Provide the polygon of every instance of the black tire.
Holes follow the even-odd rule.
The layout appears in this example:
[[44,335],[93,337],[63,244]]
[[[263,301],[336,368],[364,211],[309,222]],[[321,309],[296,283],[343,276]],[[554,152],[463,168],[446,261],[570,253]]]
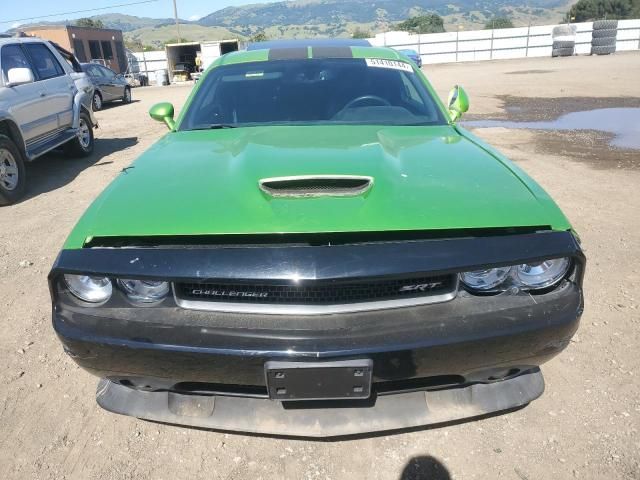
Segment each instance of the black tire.
[[552,49],[552,57],[561,57],[572,56],[574,52],[574,48],[570,48],[564,48]]
[[601,38],[593,38],[591,44],[593,46],[616,46],[616,37],[605,37]]
[[613,53],[617,50],[615,46],[595,46],[591,48],[591,54],[594,55],[605,55]]
[[552,31],[552,37],[555,38],[561,36],[574,36],[576,33],[576,29],[575,25],[561,25],[554,27]]
[[573,41],[554,41],[552,47],[554,49],[571,48],[572,50],[575,46],[575,42]]
[[595,30],[613,29],[617,29],[618,25],[618,20],[597,20],[593,22],[593,26],[592,29]]
[[89,115],[83,110],[80,115],[80,131],[85,133],[83,136],[78,136],[66,143],[64,146],[65,153],[72,157],[81,158],[87,157],[93,152],[94,146],[94,140],[93,127]]
[[131,103],[132,99],[132,94],[131,89],[130,87],[126,87],[124,93],[124,95],[122,99],[122,102],[125,104]]
[[26,187],[26,172],[23,155],[13,141],[8,137],[4,135],[0,135],[0,205],[9,205],[20,199],[24,194]]
[[94,112],[97,111],[101,110],[103,106],[103,100],[101,94],[97,91],[95,91],[92,100],[92,108]]
[[614,39],[617,35],[617,29],[603,29],[601,30],[594,30],[592,33],[592,38],[597,38],[614,37]]

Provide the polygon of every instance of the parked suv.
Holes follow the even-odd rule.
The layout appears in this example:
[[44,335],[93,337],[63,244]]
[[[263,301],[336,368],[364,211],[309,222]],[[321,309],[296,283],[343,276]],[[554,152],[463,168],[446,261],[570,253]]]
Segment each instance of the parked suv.
[[86,97],[90,92],[78,88],[78,74],[50,43],[36,38],[0,38],[0,206],[17,201],[25,191],[26,183],[25,162],[34,160],[53,149],[63,145],[68,154],[84,158],[92,153],[94,144],[93,129],[96,125],[91,109],[87,108]]

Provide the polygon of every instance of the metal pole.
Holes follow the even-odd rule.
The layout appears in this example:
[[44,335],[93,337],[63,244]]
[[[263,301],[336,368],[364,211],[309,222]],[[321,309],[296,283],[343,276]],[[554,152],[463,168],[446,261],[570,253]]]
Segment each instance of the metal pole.
[[178,43],[181,43],[181,37],[179,21],[178,16],[176,0],[173,0],[174,14],[175,21],[177,29],[178,39]]
[[[493,52],[494,34],[494,28],[492,28],[491,33],[490,53],[490,60],[494,59],[493,58]],[[496,26],[495,25],[495,23],[493,23],[492,27]]]
[[146,58],[144,51],[144,47],[143,45],[142,54],[143,61],[144,67],[144,71],[147,78],[149,77],[148,73],[148,69],[147,65]]
[[531,24],[529,23],[528,27],[527,38],[526,44],[525,57],[528,57],[528,49],[529,45],[530,31]]

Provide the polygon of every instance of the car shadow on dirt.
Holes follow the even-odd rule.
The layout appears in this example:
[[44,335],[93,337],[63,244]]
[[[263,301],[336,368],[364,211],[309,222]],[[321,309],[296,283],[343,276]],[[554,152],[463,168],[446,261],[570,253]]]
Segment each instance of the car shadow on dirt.
[[27,193],[18,203],[26,201],[37,196],[60,188],[71,182],[83,171],[88,168],[101,166],[113,162],[100,162],[106,157],[116,152],[132,147],[138,143],[138,137],[112,138],[96,138],[93,154],[86,158],[72,158],[66,155],[62,149],[55,150],[27,164]]
[[141,102],[141,100],[133,98],[129,104],[123,103],[122,101],[118,100],[113,101],[105,103],[104,102],[100,111],[105,111],[114,108],[122,106],[129,105]]
[[424,456],[415,456],[408,461],[401,474],[398,480],[451,480],[451,476],[446,466],[433,456],[426,455]]

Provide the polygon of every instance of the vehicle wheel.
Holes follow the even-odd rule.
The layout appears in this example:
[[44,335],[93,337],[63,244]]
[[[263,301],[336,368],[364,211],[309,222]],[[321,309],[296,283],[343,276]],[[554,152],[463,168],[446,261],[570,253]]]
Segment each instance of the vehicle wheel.
[[26,185],[26,171],[22,154],[13,141],[8,137],[4,135],[0,135],[0,205],[8,205],[13,203],[19,199],[24,193]]
[[597,20],[593,22],[593,26],[592,29],[594,30],[615,29],[618,27],[618,20]]
[[615,53],[616,49],[615,45],[611,46],[592,46],[591,50],[591,54],[601,55],[605,55],[613,53]]
[[99,92],[95,92],[93,96],[92,105],[93,111],[98,111],[102,109],[103,103],[102,98]]
[[131,103],[132,99],[132,93],[130,88],[128,86],[125,90],[124,95],[122,99],[122,102],[126,104]]
[[93,152],[94,146],[94,138],[93,129],[89,115],[83,111],[80,115],[78,136],[65,144],[65,151],[68,155],[79,158],[88,156]]
[[575,46],[575,42],[573,41],[554,41],[552,47],[554,49],[569,48],[573,49]]
[[615,46],[616,44],[616,37],[604,37],[602,38],[593,38],[591,44],[593,46]]
[[563,48],[553,49],[552,52],[552,57],[561,57],[572,56],[574,52],[574,48],[572,47],[570,48]]
[[592,33],[592,38],[616,37],[617,35],[617,29],[603,29],[601,30],[594,30]]

